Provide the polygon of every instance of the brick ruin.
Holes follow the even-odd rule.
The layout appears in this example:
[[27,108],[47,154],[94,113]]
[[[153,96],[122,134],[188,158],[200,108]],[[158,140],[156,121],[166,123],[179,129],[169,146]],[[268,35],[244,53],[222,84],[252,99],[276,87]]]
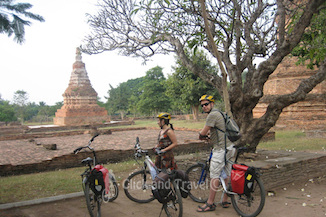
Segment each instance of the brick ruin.
[[64,105],[55,113],[54,122],[55,125],[63,126],[82,125],[92,125],[101,124],[110,120],[106,110],[97,104],[97,95],[96,91],[92,87],[85,68],[85,63],[82,62],[81,52],[78,47],[76,50],[76,60],[73,64],[73,71],[72,71],[69,84],[63,95],[64,101]]
[[[326,126],[326,81],[324,81],[317,85],[307,96],[305,100],[291,105],[283,109],[279,119],[276,124],[275,128],[299,129],[306,130],[325,130]],[[254,118],[260,118],[265,112],[269,103],[267,96],[288,94],[295,91],[302,80],[306,79],[312,75],[317,73],[317,70],[309,70],[306,66],[302,65],[296,66],[295,63],[297,59],[293,57],[286,57],[277,68],[264,85],[264,96],[257,105],[253,111]]]

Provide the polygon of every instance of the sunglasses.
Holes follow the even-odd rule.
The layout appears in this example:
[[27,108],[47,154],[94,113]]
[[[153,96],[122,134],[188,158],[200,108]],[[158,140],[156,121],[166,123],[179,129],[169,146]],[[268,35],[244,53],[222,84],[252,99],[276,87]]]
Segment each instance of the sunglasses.
[[208,103],[201,104],[201,107],[207,106],[211,103],[210,102],[206,102]]

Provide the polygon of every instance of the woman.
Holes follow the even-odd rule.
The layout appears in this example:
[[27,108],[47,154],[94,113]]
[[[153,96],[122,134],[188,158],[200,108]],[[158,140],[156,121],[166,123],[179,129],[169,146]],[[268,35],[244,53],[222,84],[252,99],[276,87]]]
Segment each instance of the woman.
[[157,116],[158,120],[158,125],[159,125],[161,129],[158,136],[158,143],[156,147],[157,148],[161,148],[161,152],[165,153],[164,154],[160,154],[156,156],[155,165],[157,168],[162,169],[164,168],[173,170],[177,169],[177,166],[174,160],[174,156],[172,150],[173,148],[177,146],[177,141],[172,124],[169,123],[171,116],[169,113],[161,113]]

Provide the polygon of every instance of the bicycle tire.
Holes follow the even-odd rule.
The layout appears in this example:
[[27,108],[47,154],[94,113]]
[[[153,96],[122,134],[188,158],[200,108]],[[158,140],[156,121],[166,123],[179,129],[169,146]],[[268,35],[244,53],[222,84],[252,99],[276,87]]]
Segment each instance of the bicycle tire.
[[115,180],[111,180],[110,178],[110,189],[108,193],[109,194],[104,195],[106,199],[104,200],[107,202],[112,202],[116,199],[117,199],[119,193],[119,189],[117,184]]
[[[167,203],[163,203],[163,208],[168,217],[182,217],[183,213],[183,209],[182,198],[181,193],[179,187],[175,181],[175,180],[171,181],[170,182],[171,190],[170,194],[170,199]],[[171,184],[172,182],[172,186]]]
[[[203,170],[203,166],[206,167],[206,166],[202,164],[198,163],[198,164],[193,165],[186,170],[187,175],[188,173],[189,180],[191,184],[191,189],[189,193],[189,197],[196,202],[203,203],[207,201],[209,195],[210,187],[210,176],[209,171],[205,167]],[[202,172],[205,177],[201,181],[201,183],[199,183]]]
[[260,178],[255,176],[253,186],[254,184],[253,191],[248,198],[245,194],[238,195],[240,194],[233,195],[233,194],[230,195],[231,197],[232,204],[234,208],[239,215],[243,217],[253,217],[259,215],[263,208],[265,203],[265,199],[266,195],[264,187],[262,182]]
[[[155,199],[152,194],[152,189],[153,181],[148,170],[146,170],[146,173],[144,173],[144,170],[140,170],[131,174],[125,181],[124,184],[124,191],[127,197],[131,200],[138,203],[147,203],[152,201]],[[144,174],[147,174],[146,175],[146,184],[144,181]]]
[[101,217],[101,199],[95,195],[91,189],[90,188],[90,183],[88,182],[85,184],[84,193],[86,201],[87,208],[89,213],[91,217]]

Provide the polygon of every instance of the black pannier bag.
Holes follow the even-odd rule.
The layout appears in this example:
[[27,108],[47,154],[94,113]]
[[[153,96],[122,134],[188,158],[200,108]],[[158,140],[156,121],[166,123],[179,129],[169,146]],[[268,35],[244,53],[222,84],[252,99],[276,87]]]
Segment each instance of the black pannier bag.
[[191,190],[191,182],[189,180],[188,174],[181,170],[177,170],[177,176],[175,181],[176,181],[179,187],[181,194],[181,195],[183,198],[187,198],[190,190]]
[[103,173],[100,171],[95,170],[97,169],[93,169],[89,178],[90,186],[91,190],[97,195],[102,195],[102,191],[105,190],[105,185],[103,177]]
[[250,196],[250,194],[253,190],[254,186],[254,179],[256,174],[254,168],[250,167],[248,167],[247,171],[245,173],[245,178],[244,193],[246,196]]
[[161,203],[165,203],[169,201],[169,196],[171,189],[170,183],[169,180],[169,176],[167,173],[161,172],[156,176],[156,177],[153,182],[152,191],[154,197]]

